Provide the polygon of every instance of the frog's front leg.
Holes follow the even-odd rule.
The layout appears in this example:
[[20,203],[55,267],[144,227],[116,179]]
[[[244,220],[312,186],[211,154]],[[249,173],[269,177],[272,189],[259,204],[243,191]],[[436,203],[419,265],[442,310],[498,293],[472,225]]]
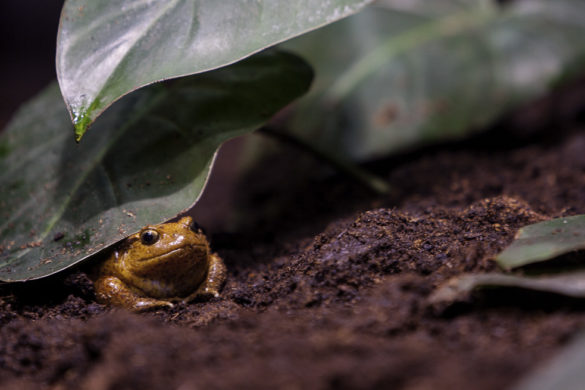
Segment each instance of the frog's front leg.
[[108,276],[97,279],[94,285],[98,302],[127,308],[136,311],[144,311],[162,307],[174,307],[171,302],[144,297],[138,294],[130,288],[118,278],[113,276]]
[[183,299],[183,302],[189,302],[200,297],[218,297],[221,289],[226,279],[227,273],[226,267],[222,259],[217,254],[209,254],[209,266],[206,278],[195,292]]

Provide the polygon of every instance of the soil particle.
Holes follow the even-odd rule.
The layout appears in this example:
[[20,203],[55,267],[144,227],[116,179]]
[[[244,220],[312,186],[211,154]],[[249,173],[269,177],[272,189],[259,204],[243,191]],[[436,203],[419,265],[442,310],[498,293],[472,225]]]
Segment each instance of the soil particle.
[[[585,213],[585,164],[583,157],[585,134],[575,133],[554,144],[546,143],[507,148],[452,148],[396,160],[378,162],[371,167],[397,184],[393,194],[383,197],[373,195],[338,176],[309,175],[304,184],[279,183],[284,172],[257,171],[245,179],[237,205],[240,210],[254,210],[234,232],[212,232],[214,248],[228,264],[229,277],[220,298],[138,315],[96,304],[92,284],[81,269],[36,282],[5,286],[0,291],[0,387],[5,388],[103,389],[164,388],[190,389],[259,388],[363,389],[370,388],[423,389],[499,389],[508,387],[560,348],[585,324],[584,304],[550,295],[509,290],[473,294],[467,301],[441,310],[429,305],[427,299],[436,287],[454,275],[470,272],[498,271],[492,257],[510,242],[519,227],[557,216]],[[283,194],[266,206],[263,194],[269,177],[275,193]]]

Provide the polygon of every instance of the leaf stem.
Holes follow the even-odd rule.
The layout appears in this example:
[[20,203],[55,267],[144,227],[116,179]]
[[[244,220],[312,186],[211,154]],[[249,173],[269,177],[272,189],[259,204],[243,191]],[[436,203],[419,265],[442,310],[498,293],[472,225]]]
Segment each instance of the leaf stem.
[[260,133],[294,146],[312,155],[316,158],[329,164],[339,171],[358,181],[373,191],[379,194],[387,194],[391,192],[391,186],[386,180],[368,171],[361,168],[357,165],[353,164],[342,158],[320,148],[316,145],[310,143],[300,137],[289,132],[283,131],[271,126],[264,126],[258,130]]

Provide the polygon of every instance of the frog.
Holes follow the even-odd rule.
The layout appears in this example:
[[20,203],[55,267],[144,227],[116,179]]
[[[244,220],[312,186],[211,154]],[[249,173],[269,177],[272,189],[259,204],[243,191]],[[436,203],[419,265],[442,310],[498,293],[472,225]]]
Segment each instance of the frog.
[[186,216],[175,222],[169,222],[157,225],[147,225],[138,232],[129,236],[117,245],[106,258],[95,268],[90,277],[93,278],[96,300],[100,303],[122,307],[135,311],[145,311],[165,307],[172,307],[178,302],[188,303],[199,298],[206,299],[219,296],[220,291],[226,279],[226,267],[222,259],[216,254],[211,252],[207,237],[190,216]]

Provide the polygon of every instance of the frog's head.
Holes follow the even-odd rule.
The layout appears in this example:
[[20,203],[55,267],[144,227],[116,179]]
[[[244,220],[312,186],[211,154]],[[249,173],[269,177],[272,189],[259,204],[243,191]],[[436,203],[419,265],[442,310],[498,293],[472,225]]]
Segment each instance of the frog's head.
[[191,217],[183,217],[178,222],[147,226],[137,233],[127,238],[118,252],[117,262],[119,267],[134,277],[160,281],[164,284],[180,284],[187,283],[191,285],[203,280],[207,271],[209,251],[209,246],[206,238],[201,229],[195,226]]

